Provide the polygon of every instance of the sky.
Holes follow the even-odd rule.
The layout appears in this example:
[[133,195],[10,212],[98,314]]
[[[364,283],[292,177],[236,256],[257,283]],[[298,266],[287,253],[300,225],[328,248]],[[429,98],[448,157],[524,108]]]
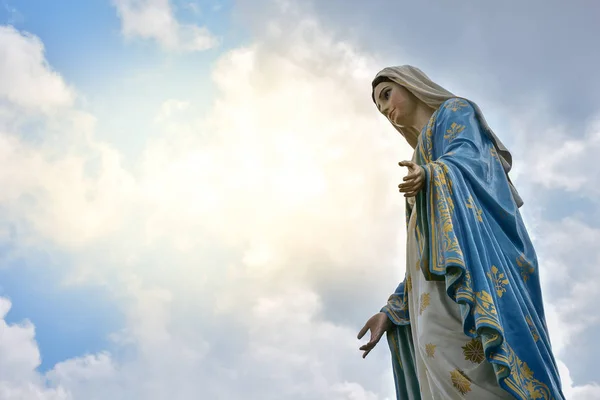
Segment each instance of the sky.
[[568,400],[600,399],[597,338],[600,268],[600,192],[597,155],[600,150],[600,76],[597,72],[600,4],[593,1],[517,1],[465,3],[435,1],[147,0],[0,0],[0,235],[0,400],[195,399],[385,400],[395,398],[389,353],[384,341],[363,361],[356,335],[367,319],[381,308],[404,275],[405,239],[404,202],[396,187],[404,173],[396,164],[411,157],[411,149],[370,102],[370,81],[385,65],[416,65],[442,86],[479,104],[493,129],[515,156],[511,177],[526,203],[521,212],[538,253],[548,325]]

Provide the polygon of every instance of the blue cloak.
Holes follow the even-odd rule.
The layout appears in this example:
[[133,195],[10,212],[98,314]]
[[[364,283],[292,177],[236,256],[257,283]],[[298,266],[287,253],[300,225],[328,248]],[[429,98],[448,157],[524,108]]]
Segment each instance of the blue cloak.
[[[420,268],[427,280],[444,281],[448,298],[460,306],[464,334],[469,337],[481,337],[486,360],[492,364],[500,387],[519,399],[564,399],[558,370],[552,351],[545,321],[537,258],[511,190],[508,178],[492,141],[480,122],[478,108],[466,99],[454,98],[444,102],[433,115],[421,134],[416,149],[416,162],[426,171],[426,184],[416,198],[417,226],[415,232],[419,250]],[[403,281],[382,309],[395,324],[386,334],[391,352],[398,399],[420,399],[419,389],[414,362],[414,350],[410,328],[407,287]],[[407,201],[407,221],[412,211]]]

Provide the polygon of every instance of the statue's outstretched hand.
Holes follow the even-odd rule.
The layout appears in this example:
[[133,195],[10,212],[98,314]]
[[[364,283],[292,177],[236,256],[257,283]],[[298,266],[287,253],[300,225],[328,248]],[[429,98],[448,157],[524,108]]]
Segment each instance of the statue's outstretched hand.
[[385,313],[381,312],[374,315],[367,321],[365,325],[358,334],[358,340],[362,339],[369,329],[371,334],[369,342],[359,348],[363,352],[363,360],[377,344],[385,332],[393,326],[393,324]]
[[403,161],[398,164],[409,169],[409,174],[403,178],[404,182],[398,185],[400,192],[405,193],[404,197],[412,197],[416,196],[419,191],[424,187],[425,181],[425,171],[422,167],[415,163],[411,161]]

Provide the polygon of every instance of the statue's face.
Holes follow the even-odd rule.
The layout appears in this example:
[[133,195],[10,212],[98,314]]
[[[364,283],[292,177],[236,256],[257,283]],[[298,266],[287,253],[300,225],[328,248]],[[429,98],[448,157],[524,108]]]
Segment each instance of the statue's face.
[[374,96],[376,104],[380,112],[388,118],[394,125],[406,126],[411,122],[410,117],[414,111],[417,104],[417,99],[409,91],[399,84],[392,82],[381,82],[374,88]]

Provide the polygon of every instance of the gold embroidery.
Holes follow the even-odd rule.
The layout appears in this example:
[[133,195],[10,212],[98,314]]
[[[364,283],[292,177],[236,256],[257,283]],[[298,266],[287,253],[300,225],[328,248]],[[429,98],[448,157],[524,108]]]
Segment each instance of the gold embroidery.
[[[393,359],[397,361],[399,365],[400,369],[404,370],[403,369],[402,359],[401,358],[399,348],[400,350],[400,346],[398,342],[397,334],[398,333],[394,332],[387,335],[391,349],[393,356],[392,354]],[[398,371],[394,371],[395,374]]]
[[469,333],[473,336],[475,336],[477,332],[476,329],[476,327],[474,325],[470,328]]
[[467,103],[464,100],[456,98],[447,101],[444,106],[447,109],[449,109],[455,112],[459,110],[464,107],[467,107]]
[[474,338],[465,344],[465,346],[462,346],[463,352],[465,359],[474,363],[478,364],[485,360],[484,351],[483,346],[481,340]]
[[425,349],[426,353],[429,358],[434,358],[435,355],[436,345],[432,344],[433,343],[428,343],[427,345],[426,343]]
[[406,278],[406,285],[407,291],[411,291],[412,289],[412,280],[411,275],[408,275]]
[[483,222],[482,215],[482,209],[478,208],[473,199],[472,195],[471,194],[467,200],[466,207],[472,209],[473,209],[474,212],[476,217],[479,222]]
[[429,183],[429,198],[427,202],[430,208],[429,212],[437,217],[422,222],[429,223],[428,227],[421,227],[421,229],[429,228],[431,243],[426,239],[427,233],[423,231],[423,242],[421,256],[421,268],[427,280],[443,280],[442,274],[446,272],[446,265],[453,264],[464,267],[464,257],[454,230],[452,219],[454,208],[452,197],[453,188],[451,180],[447,178],[449,174],[449,169],[442,161],[432,162],[433,156],[433,129],[440,109],[438,109],[430,119],[424,133],[420,135],[417,150],[417,159],[420,165],[424,165],[428,170],[430,178]]
[[[449,170],[448,166],[444,163],[440,163],[442,169],[444,174],[445,185],[449,195],[452,196],[453,192],[453,184],[451,179],[446,179],[446,178],[449,174]],[[452,197],[448,197],[447,201],[448,200],[450,204],[451,212],[454,208],[454,206],[452,201]]]
[[520,399],[539,399],[548,400],[553,399],[552,395],[547,385],[540,381],[534,378],[534,373],[526,363],[519,359],[507,342],[505,346],[506,352],[506,356],[502,357],[497,357],[500,361],[509,365],[510,369],[510,374],[504,381],[506,385],[516,393]]
[[463,395],[471,391],[471,383],[468,377],[459,369],[454,369],[450,374],[452,383],[455,388]]
[[[469,270],[465,270],[463,276],[463,280],[461,285],[460,283],[456,293],[456,297],[457,301],[460,300],[466,300],[470,304],[474,302],[474,295],[472,285],[472,278]],[[472,308],[471,313],[474,312]]]
[[476,292],[476,304],[475,309],[476,313],[476,317],[478,324],[488,324],[492,327],[500,332],[503,332],[501,327],[497,316],[497,312],[495,307],[493,299],[489,293],[484,290],[480,291],[481,292]]
[[539,339],[539,335],[537,329],[534,324],[530,316],[528,316],[530,315],[526,316],[526,321],[529,326],[530,331],[533,338],[536,343]]
[[495,332],[491,332],[487,329],[484,328],[485,330],[483,336],[483,345],[485,348],[499,342],[501,338],[499,334]]
[[[451,263],[464,266],[464,258],[453,227],[452,214],[454,207],[451,196],[452,192],[452,188],[446,177],[448,173],[448,167],[444,164],[439,162],[429,164],[432,178],[432,187],[430,191],[433,198],[429,201],[432,215],[438,214],[440,218],[431,218],[430,225],[431,232],[438,232],[441,234],[433,234],[431,240],[432,254],[431,267],[435,271],[444,273],[446,264]],[[437,240],[440,235],[442,244],[438,245]],[[438,210],[435,214],[435,206]],[[449,253],[454,253],[450,257]]]
[[433,134],[433,128],[436,122],[439,111],[438,108],[433,114],[428,123],[424,134],[419,135],[418,151],[418,156],[427,163],[431,161],[433,157],[433,142],[432,138]]
[[408,312],[408,304],[405,299],[405,295],[393,294],[389,296],[387,304],[384,308],[386,309],[388,315],[396,325],[399,325],[409,323]]
[[454,122],[453,121],[449,129],[447,130],[445,136],[444,134],[444,139],[446,139],[450,141],[454,139],[455,139],[456,136],[462,132],[463,132],[466,127],[465,125],[461,125]]
[[527,283],[528,280],[531,274],[535,273],[535,269],[532,264],[528,262],[523,253],[517,258],[516,262],[519,267],[520,267],[521,271],[521,275],[524,282]]
[[496,292],[499,297],[503,297],[502,296],[506,291],[506,287],[509,283],[508,279],[506,278],[504,273],[499,271],[499,269],[495,266],[491,266],[491,273],[487,271],[487,276],[493,281]]
[[430,304],[430,294],[428,293],[422,293],[420,297],[420,305],[419,314],[421,315]]

